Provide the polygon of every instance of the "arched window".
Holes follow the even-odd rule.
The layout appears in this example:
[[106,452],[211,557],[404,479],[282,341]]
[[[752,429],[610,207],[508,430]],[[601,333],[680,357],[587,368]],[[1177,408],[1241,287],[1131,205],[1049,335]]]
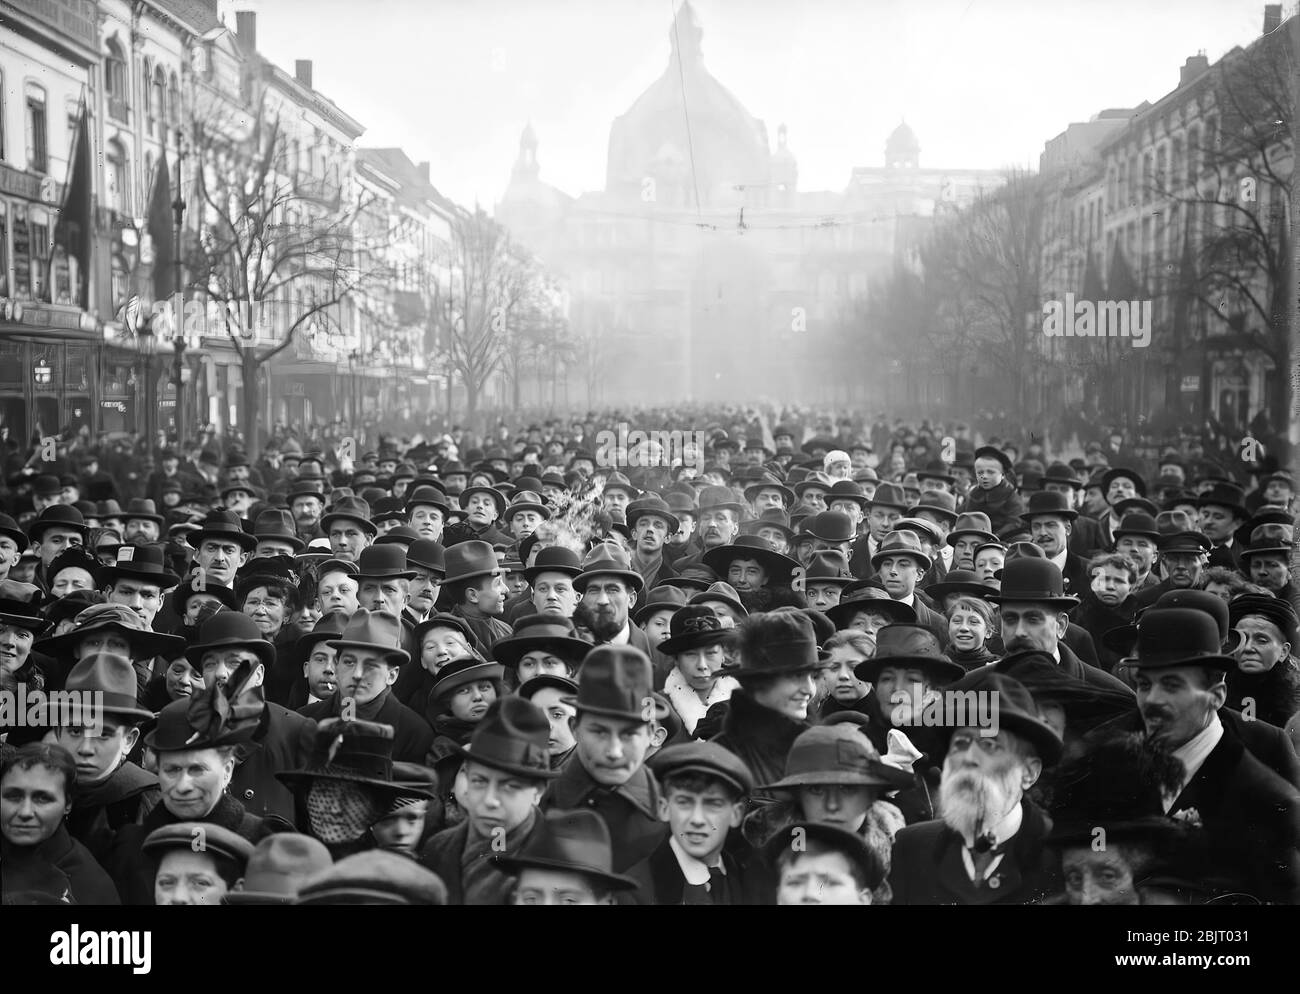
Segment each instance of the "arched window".
[[129,163],[127,150],[121,141],[115,138],[107,142],[107,199],[109,208],[124,216],[130,215],[129,190]]
[[34,172],[45,173],[48,168],[48,132],[46,102],[46,94],[44,88],[34,82],[27,82],[25,88],[25,111],[27,166]]
[[167,116],[166,85],[165,76],[161,66],[154,68],[152,88],[152,112],[154,119],[151,123],[151,130],[156,129],[159,141],[166,145]]
[[142,89],[143,111],[146,120],[151,126],[154,113],[153,91],[151,86],[152,76],[149,63],[147,59],[142,66]]
[[105,84],[108,100],[108,109],[110,116],[124,123],[128,122],[129,94],[124,53],[116,38],[109,38],[106,43],[107,51],[105,62]]

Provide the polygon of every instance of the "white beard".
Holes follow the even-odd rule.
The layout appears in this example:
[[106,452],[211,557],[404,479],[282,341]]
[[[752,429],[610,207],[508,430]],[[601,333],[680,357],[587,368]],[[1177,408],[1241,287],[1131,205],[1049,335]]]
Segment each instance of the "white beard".
[[952,772],[945,768],[940,784],[939,799],[941,816],[945,823],[965,839],[972,840],[998,823],[1021,799],[1019,764],[1013,764],[1003,775],[991,775],[972,770],[963,770]]

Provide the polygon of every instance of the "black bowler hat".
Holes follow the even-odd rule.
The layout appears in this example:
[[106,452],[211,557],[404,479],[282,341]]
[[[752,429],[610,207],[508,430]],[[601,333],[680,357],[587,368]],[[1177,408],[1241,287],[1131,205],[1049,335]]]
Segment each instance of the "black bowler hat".
[[1236,659],[1223,653],[1221,634],[1214,618],[1205,611],[1192,608],[1167,607],[1151,609],[1143,613],[1137,627],[1137,637],[1133,655],[1122,659],[1120,664],[1144,669],[1189,665],[1203,665],[1227,671],[1236,667]]
[[828,510],[820,512],[804,520],[801,526],[801,534],[807,534],[818,540],[834,543],[852,541],[855,537],[852,519],[842,512]]
[[943,580],[928,587],[926,593],[938,603],[950,594],[962,594],[984,599],[998,592],[998,587],[980,581],[975,571],[956,569],[948,571]]
[[557,572],[576,577],[582,572],[582,564],[577,554],[570,549],[560,546],[552,546],[539,551],[534,560],[534,565],[524,569],[524,575],[530,584],[534,583],[539,575],[545,572]]
[[439,542],[434,540],[421,538],[411,543],[406,550],[406,561],[408,565],[414,565],[444,576],[446,571],[445,554],[445,547]]
[[1119,524],[1114,530],[1113,535],[1117,539],[1125,535],[1131,535],[1147,537],[1157,542],[1161,536],[1153,516],[1143,512],[1133,512],[1124,515]]
[[358,558],[357,579],[413,579],[416,575],[415,571],[408,568],[407,557],[407,549],[399,543],[386,543],[368,546],[362,550]]
[[232,542],[239,545],[246,553],[256,550],[257,539],[243,528],[239,518],[235,513],[222,508],[209,511],[202,521],[200,528],[187,534],[186,541],[190,546],[196,549],[200,548],[204,540],[209,538]]
[[680,527],[680,521],[672,512],[666,502],[656,494],[649,494],[630,502],[625,512],[625,521],[629,528],[634,528],[637,521],[644,516],[656,516],[664,520],[668,526],[669,535],[676,533]]
[[1000,591],[988,595],[988,599],[1000,604],[1008,602],[1031,602],[1044,603],[1062,610],[1068,610],[1078,605],[1079,599],[1064,593],[1063,577],[1060,569],[1048,559],[1023,557],[1009,560],[1003,566]]
[[1023,521],[1031,521],[1034,516],[1053,516],[1062,517],[1070,521],[1074,520],[1080,515],[1070,505],[1068,495],[1055,491],[1039,491],[1032,494],[1028,499],[1025,512],[1020,516]]
[[119,579],[133,580],[147,584],[155,585],[165,590],[178,585],[181,579],[166,568],[164,550],[162,545],[124,545],[117,548],[115,565],[100,568],[95,575],[95,582],[102,587],[113,584]]
[[1146,485],[1142,475],[1130,469],[1123,467],[1114,467],[1104,472],[1099,483],[1104,496],[1108,492],[1112,482],[1118,478],[1126,478],[1133,482],[1137,493],[1142,496],[1146,496]]
[[55,527],[76,531],[85,536],[87,529],[83,515],[74,507],[62,504],[56,504],[45,508],[28,527],[28,535],[32,543],[41,542],[45,531]]
[[257,655],[262,665],[269,670],[275,661],[276,653],[274,645],[265,639],[251,618],[239,611],[220,611],[205,620],[199,627],[197,642],[186,649],[185,656],[193,666],[200,669],[204,654],[210,651],[231,648],[244,649]]

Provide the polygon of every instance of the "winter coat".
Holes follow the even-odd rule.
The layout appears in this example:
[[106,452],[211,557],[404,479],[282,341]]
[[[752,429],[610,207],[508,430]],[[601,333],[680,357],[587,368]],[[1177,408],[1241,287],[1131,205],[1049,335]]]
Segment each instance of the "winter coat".
[[[467,893],[466,867],[464,863],[467,846],[470,842],[471,824],[466,820],[433,836],[425,845],[418,861],[437,875],[448,888],[448,905],[496,906],[510,904],[516,877],[502,869],[491,857],[493,853],[490,846],[479,845],[484,851],[476,858],[472,871],[476,877],[471,893]],[[526,823],[516,833],[507,834],[503,851],[518,852],[541,830],[542,819],[533,812],[530,824]]]
[[[743,687],[732,693],[722,732],[711,741],[729,750],[744,762],[753,776],[755,784],[774,783],[783,777],[787,755],[795,739],[811,726],[806,721],[797,721],[759,704]],[[757,791],[751,796],[751,809],[774,798],[769,792]]]
[[118,833],[124,826],[140,823],[161,800],[157,777],[131,762],[125,762],[101,783],[78,787],[74,796],[72,809],[65,821],[69,833],[86,847],[96,860],[102,862],[111,854]]
[[267,701],[253,741],[236,747],[237,764],[228,790],[249,812],[262,817],[274,814],[292,823],[295,817],[294,794],[274,776],[276,772],[305,768],[312,753],[316,728],[316,721]]
[[[433,739],[433,731],[423,717],[401,703],[386,689],[377,700],[382,702],[376,710],[362,704],[357,709],[356,718],[391,725],[394,730],[393,762],[424,763]],[[328,717],[339,717],[341,713],[341,694],[337,691],[329,700],[310,704],[301,709],[298,713],[317,722]]]
[[649,856],[667,834],[667,825],[658,818],[658,803],[661,793],[657,782],[644,765],[637,769],[626,783],[612,789],[595,782],[576,753],[566,764],[560,776],[551,782],[541,802],[542,811],[590,808],[603,817],[609,830],[613,848],[613,871],[619,874]]
[[664,695],[682,721],[684,727],[688,733],[693,733],[697,725],[712,705],[729,699],[739,685],[733,677],[719,677],[710,689],[707,702],[701,702],[697,693],[688,684],[678,669],[674,667],[667,677],[663,689]]
[[14,846],[6,840],[0,840],[0,874],[7,878],[3,889],[10,890],[9,881],[16,879],[27,864],[44,862],[64,875],[68,883],[68,895],[53,895],[78,905],[93,905],[116,906],[121,904],[118,890],[110,876],[84,845],[69,834],[66,824],[61,823],[52,836],[37,846]]
[[1023,524],[1020,519],[1025,509],[1023,499],[1009,480],[1003,479],[998,485],[989,490],[976,487],[971,490],[964,504],[960,509],[961,513],[983,512],[989,517],[994,533],[1001,535],[1006,528]]

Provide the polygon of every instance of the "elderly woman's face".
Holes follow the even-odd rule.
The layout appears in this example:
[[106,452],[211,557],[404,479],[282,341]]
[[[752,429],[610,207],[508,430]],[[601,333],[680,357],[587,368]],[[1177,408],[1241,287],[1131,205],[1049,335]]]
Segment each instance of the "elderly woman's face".
[[56,597],[62,597],[74,590],[94,590],[93,578],[89,572],[82,567],[69,566],[59,571],[51,587],[51,594]]
[[1121,846],[1110,846],[1099,852],[1093,851],[1090,846],[1067,849],[1062,856],[1062,867],[1068,901],[1072,905],[1137,905],[1141,903],[1133,877],[1133,870],[1129,862],[1130,854]]
[[158,776],[163,802],[168,810],[182,820],[202,820],[215,808],[233,773],[234,757],[224,760],[217,748],[165,752],[159,755]]

